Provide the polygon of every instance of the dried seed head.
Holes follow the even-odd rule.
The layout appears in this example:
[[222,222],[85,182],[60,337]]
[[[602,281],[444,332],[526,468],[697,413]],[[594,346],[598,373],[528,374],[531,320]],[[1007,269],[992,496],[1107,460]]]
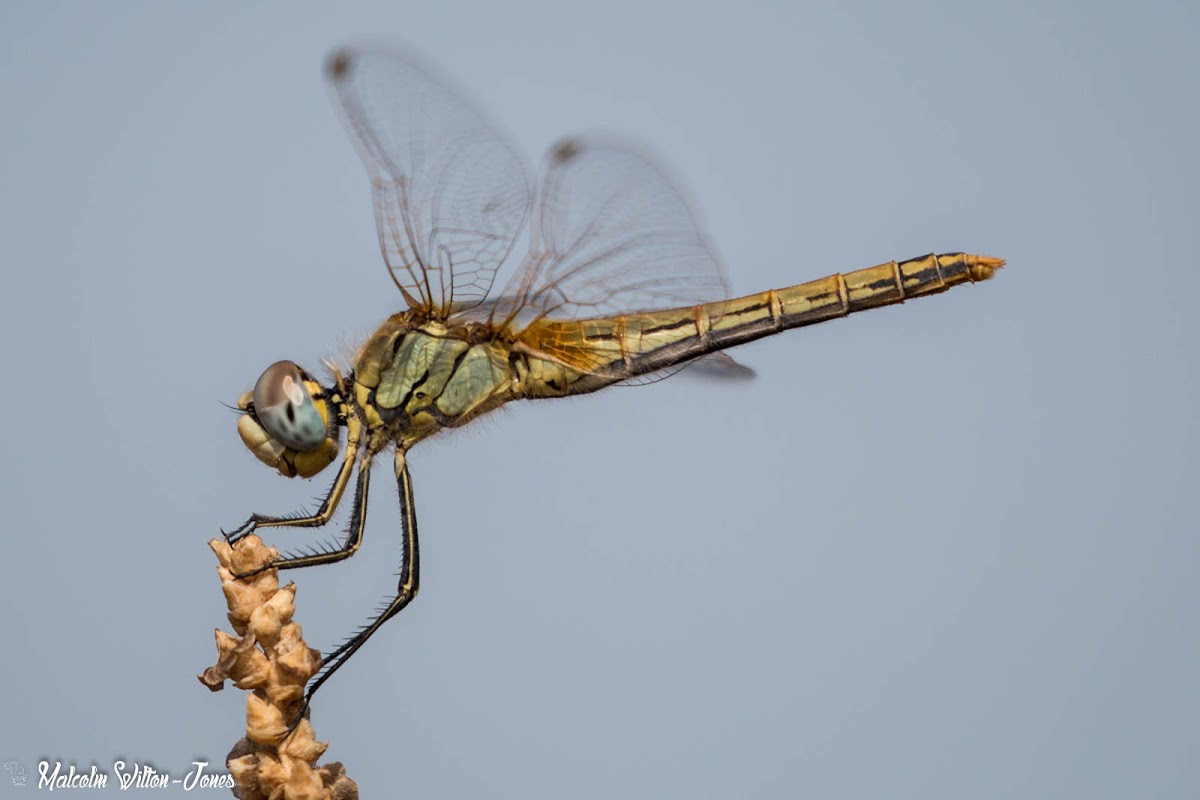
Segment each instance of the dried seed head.
[[237,786],[234,793],[244,800],[358,800],[357,786],[337,761],[318,768],[314,762],[324,754],[328,744],[317,741],[309,719],[302,719],[290,734],[286,728],[299,712],[306,683],[321,669],[320,654],[304,643],[301,626],[292,621],[296,590],[294,583],[279,587],[277,570],[272,568],[242,579],[234,577],[272,564],[279,555],[252,534],[233,546],[216,538],[210,544],[219,561],[218,573],[229,611],[227,617],[237,636],[216,630],[217,662],[199,677],[212,692],[222,689],[226,680],[232,680],[237,688],[248,690],[246,734],[230,751],[226,764]]

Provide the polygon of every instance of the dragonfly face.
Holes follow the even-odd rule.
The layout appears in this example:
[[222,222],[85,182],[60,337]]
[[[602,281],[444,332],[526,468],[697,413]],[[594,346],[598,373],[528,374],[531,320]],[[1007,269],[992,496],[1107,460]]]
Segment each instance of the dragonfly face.
[[244,413],[239,420],[238,430],[243,442],[259,460],[288,477],[312,477],[335,460],[339,452],[337,419],[331,417],[328,399],[330,392],[321,387],[312,377],[291,361],[279,361],[266,368],[251,392],[244,393],[237,405]]
[[[394,598],[369,624],[326,657],[322,673],[306,691],[304,702],[385,622],[407,606],[419,589],[419,557],[413,488],[406,459],[408,449],[444,428],[457,427],[510,401],[588,393],[611,385],[654,382],[698,361],[722,366],[715,375],[745,376],[722,351],[759,338],[990,278],[1004,260],[957,252],[883,264],[732,299],[727,276],[686,199],[664,171],[636,148],[615,140],[570,139],[551,148],[535,182],[518,152],[471,106],[401,55],[381,50],[346,50],[334,54],[325,70],[333,95],[370,178],[379,244],[403,309],[384,322],[360,349],[349,372],[327,389],[290,361],[276,362],[240,400],[239,434],[256,457],[287,477],[315,475],[338,457],[340,429],[345,427],[345,448],[335,479],[319,509],[310,515],[252,516],[228,537],[232,542],[263,528],[314,528],[328,524],[344,495],[353,497],[345,539],[336,548],[283,557],[269,567],[286,569],[334,563],[354,555],[363,539],[373,459],[392,448],[405,553]],[[497,272],[517,247],[522,231],[527,231],[525,254],[506,285],[494,287]]]

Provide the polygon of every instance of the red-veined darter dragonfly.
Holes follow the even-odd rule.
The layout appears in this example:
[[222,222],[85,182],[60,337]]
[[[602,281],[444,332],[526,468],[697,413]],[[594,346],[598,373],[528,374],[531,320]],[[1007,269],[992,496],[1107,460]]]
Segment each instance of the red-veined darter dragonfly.
[[[383,611],[333,652],[306,693],[302,713],[318,687],[376,631],[416,597],[420,576],[417,525],[406,454],[413,446],[443,429],[458,427],[512,400],[569,397],[617,384],[653,381],[700,360],[717,374],[736,374],[739,366],[720,351],[772,334],[988,279],[1004,260],[961,253],[926,255],[729,300],[728,281],[683,196],[663,172],[635,148],[613,141],[568,139],[551,148],[533,188],[522,157],[476,110],[404,57],[381,49],[343,49],[330,56],[325,72],[347,127],[370,175],[380,250],[407,308],[387,319],[361,347],[348,374],[334,373],[327,387],[289,360],[273,363],[239,401],[241,438],[254,455],[286,476],[312,477],[338,458],[340,434],[345,429],[345,450],[330,491],[314,515],[272,517],[255,514],[227,537],[233,542],[262,527],[317,527],[327,524],[354,478],[353,506],[345,541],[333,550],[282,557],[270,566],[286,569],[338,562],[354,554],[362,541],[372,462],[389,447],[394,448],[394,475],[399,485],[404,551],[397,592]],[[531,231],[527,254],[504,290],[489,298],[497,270],[510,254],[527,220]]]

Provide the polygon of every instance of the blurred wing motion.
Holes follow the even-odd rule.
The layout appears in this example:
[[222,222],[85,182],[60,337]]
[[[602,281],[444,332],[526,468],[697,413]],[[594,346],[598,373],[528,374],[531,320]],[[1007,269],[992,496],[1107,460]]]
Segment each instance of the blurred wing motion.
[[[496,300],[492,312],[492,322],[503,322],[521,331],[520,342],[536,352],[586,374],[600,369],[614,360],[612,349],[593,342],[571,343],[560,335],[555,320],[613,318],[632,312],[689,307],[730,297],[727,277],[681,193],[655,164],[632,148],[612,143],[567,139],[549,152],[534,205],[530,249],[525,265]],[[714,359],[706,374],[717,377],[746,378],[754,374],[725,354]],[[641,383],[665,377],[687,365],[680,365],[632,380]]]
[[326,73],[345,121],[370,176],[381,250],[394,280],[412,309],[443,320],[454,309],[465,309],[480,304],[491,289],[495,273],[512,248],[528,212],[530,190],[523,160],[472,107],[401,57],[387,51],[355,50],[336,51],[327,62]]

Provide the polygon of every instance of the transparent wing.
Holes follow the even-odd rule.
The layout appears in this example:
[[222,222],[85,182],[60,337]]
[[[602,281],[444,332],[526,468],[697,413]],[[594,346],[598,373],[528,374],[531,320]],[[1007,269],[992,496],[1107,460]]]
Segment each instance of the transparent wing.
[[655,164],[635,149],[623,144],[572,139],[560,143],[547,155],[535,201],[529,254],[523,268],[506,287],[496,305],[522,317],[529,315],[563,318],[583,318],[692,305],[729,297],[728,280],[681,193]]
[[337,103],[371,179],[380,245],[385,260],[409,307],[443,318],[454,308],[466,309],[481,303],[491,289],[496,271],[509,253],[529,211],[530,195],[528,176],[522,159],[471,106],[399,55],[383,50],[341,49],[328,58],[326,73]]
[[[686,307],[728,298],[730,294],[726,272],[710,246],[684,196],[663,171],[638,150],[622,143],[572,139],[559,143],[546,157],[534,205],[529,253],[524,266],[489,308],[493,322],[505,322],[519,329],[543,318],[587,318],[613,316],[633,312]],[[751,373],[725,355],[713,362],[712,376],[743,377]],[[683,367],[634,379],[638,384],[660,379]]]

